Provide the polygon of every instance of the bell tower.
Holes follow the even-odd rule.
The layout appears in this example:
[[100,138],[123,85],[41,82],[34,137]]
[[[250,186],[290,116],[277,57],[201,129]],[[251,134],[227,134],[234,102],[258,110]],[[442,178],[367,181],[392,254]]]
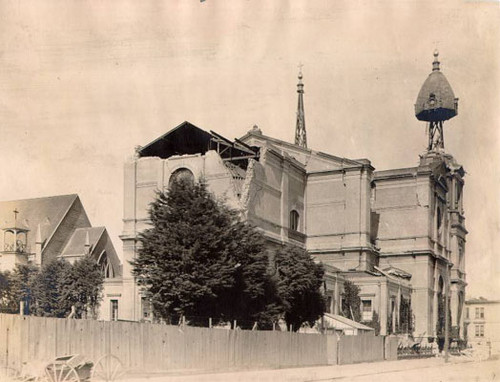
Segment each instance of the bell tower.
[[28,245],[28,237],[29,229],[18,222],[18,217],[19,211],[16,209],[13,210],[14,217],[14,221],[2,228],[3,238],[3,246],[0,252],[2,259],[1,263],[2,271],[11,270],[18,264],[27,264],[30,259],[29,257],[30,253],[30,249]]
[[[430,170],[430,191],[432,196],[428,208],[429,229],[434,263],[434,271],[433,284],[434,296],[431,310],[433,310],[435,334],[439,336],[447,330],[451,338],[459,338],[464,336],[460,329],[463,325],[463,309],[465,298],[466,277],[465,268],[465,246],[467,231],[465,227],[465,217],[462,203],[465,172],[463,168],[450,153],[445,152],[444,137],[444,122],[458,115],[458,101],[448,81],[440,69],[439,53],[436,49],[434,53],[434,60],[432,64],[432,71],[424,82],[419,92],[415,105],[415,115],[418,120],[427,122],[428,141],[426,150],[421,156],[419,170],[423,173]],[[445,306],[450,306],[451,318],[451,327],[448,328],[448,320],[443,320],[447,310]],[[443,280],[443,289],[439,285],[439,280]]]

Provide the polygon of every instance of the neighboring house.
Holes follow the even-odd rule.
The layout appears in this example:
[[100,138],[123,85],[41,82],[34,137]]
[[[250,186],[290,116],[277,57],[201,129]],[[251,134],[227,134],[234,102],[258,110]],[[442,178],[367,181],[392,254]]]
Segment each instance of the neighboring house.
[[[332,314],[340,314],[344,280],[350,280],[360,288],[363,319],[369,322],[378,312],[381,334],[412,331],[426,340],[444,334],[445,295],[450,296],[453,336],[459,336],[465,292],[465,235],[463,200],[464,170],[449,153],[444,152],[442,121],[429,123],[430,138],[429,147],[420,157],[420,165],[410,168],[376,171],[368,159],[348,159],[309,149],[306,145],[302,76],[299,76],[298,92],[299,96],[295,145],[267,136],[256,125],[240,139],[229,140],[212,131],[206,131],[186,121],[135,152],[136,156],[125,163],[125,175],[123,233],[123,317],[132,320],[150,319],[149,303],[142,295],[133,278],[129,261],[136,257],[138,234],[148,226],[148,206],[154,198],[156,190],[166,190],[172,180],[178,177],[204,178],[213,194],[224,197],[230,206],[239,210],[242,216],[260,229],[265,236],[270,252],[286,242],[305,248],[315,260],[324,263],[326,271],[324,290],[327,301],[327,310]],[[436,55],[432,71],[417,97],[416,114],[418,119],[450,118],[456,114],[456,100],[450,87],[440,70]]]
[[112,299],[116,300],[117,296],[113,294],[112,287],[121,277],[121,263],[105,227],[92,227],[78,194],[47,197],[0,202],[0,228],[2,232],[0,243],[0,271],[12,270],[18,264],[25,264],[29,262],[40,267],[53,259],[62,258],[72,263],[86,255],[90,256],[96,260],[100,266],[105,277],[103,302],[99,313],[102,318],[108,318],[112,316]]
[[500,353],[500,300],[488,300],[482,297],[470,299],[465,302],[465,306],[464,331],[469,344],[473,345],[491,345],[492,352]]
[[331,332],[344,335],[374,335],[376,331],[372,328],[342,316],[328,313],[324,313],[323,322],[324,329],[327,333],[331,333]]

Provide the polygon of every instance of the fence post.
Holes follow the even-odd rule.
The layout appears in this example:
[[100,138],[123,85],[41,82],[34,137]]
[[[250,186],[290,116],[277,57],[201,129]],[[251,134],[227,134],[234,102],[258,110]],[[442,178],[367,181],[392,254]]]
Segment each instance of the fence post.
[[237,322],[237,320],[234,320],[233,325],[233,330],[236,330]]
[[21,300],[20,303],[20,316],[24,316],[24,301]]
[[213,318],[209,317],[209,328],[212,328],[212,319]]

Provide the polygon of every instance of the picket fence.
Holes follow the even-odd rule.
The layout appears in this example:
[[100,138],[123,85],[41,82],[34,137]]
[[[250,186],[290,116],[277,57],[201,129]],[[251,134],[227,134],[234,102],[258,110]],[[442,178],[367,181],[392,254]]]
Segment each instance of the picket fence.
[[48,362],[60,355],[79,354],[94,362],[104,355],[111,354],[117,356],[128,370],[153,372],[189,369],[205,370],[325,365],[381,360],[392,357],[386,350],[388,344],[383,337],[367,336],[338,337],[334,335],[309,334],[273,331],[255,331],[200,328],[129,322],[109,322],[89,320],[63,319],[0,314],[0,365],[20,370],[23,364],[36,360],[40,362]]

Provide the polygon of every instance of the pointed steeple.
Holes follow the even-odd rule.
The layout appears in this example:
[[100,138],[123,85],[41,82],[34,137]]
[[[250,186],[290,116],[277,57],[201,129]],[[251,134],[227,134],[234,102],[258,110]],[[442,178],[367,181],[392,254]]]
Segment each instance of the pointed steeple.
[[299,65],[299,73],[298,77],[299,81],[297,85],[298,101],[295,138],[295,144],[302,147],[307,148],[307,142],[305,122],[304,103],[303,99],[304,89],[303,91],[304,86],[302,82],[302,78],[303,78],[301,69],[302,65]]

